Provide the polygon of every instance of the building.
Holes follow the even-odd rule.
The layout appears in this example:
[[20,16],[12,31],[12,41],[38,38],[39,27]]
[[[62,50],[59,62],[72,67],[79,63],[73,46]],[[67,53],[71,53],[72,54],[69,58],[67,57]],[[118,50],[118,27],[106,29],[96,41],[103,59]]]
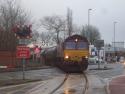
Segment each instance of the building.
[[105,52],[106,56],[124,56],[125,55],[125,51],[124,42],[115,42],[115,45],[113,41],[112,45],[108,44],[105,45]]

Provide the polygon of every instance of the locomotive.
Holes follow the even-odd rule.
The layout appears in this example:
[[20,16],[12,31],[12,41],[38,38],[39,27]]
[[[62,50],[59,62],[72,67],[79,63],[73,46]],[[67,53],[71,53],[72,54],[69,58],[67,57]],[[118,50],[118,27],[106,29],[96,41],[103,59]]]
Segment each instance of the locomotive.
[[51,61],[55,65],[63,70],[63,71],[68,72],[78,72],[82,70],[83,71],[87,69],[88,65],[89,49],[89,44],[88,40],[84,37],[79,35],[73,35],[65,39],[63,43],[58,44],[57,47],[52,50],[49,50],[45,52],[45,58],[46,56],[45,61],[47,62]]

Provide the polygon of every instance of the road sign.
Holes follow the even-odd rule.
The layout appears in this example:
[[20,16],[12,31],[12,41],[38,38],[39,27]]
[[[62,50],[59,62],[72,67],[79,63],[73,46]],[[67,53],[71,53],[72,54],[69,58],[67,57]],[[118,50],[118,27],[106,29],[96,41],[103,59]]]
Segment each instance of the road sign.
[[95,47],[97,47],[97,49],[101,49],[99,48],[104,47],[104,40],[97,40],[95,43]]
[[30,41],[29,39],[19,39],[19,44],[22,45],[26,45],[31,42]]
[[17,46],[17,50],[16,55],[17,58],[30,58],[30,51],[29,47],[23,46]]

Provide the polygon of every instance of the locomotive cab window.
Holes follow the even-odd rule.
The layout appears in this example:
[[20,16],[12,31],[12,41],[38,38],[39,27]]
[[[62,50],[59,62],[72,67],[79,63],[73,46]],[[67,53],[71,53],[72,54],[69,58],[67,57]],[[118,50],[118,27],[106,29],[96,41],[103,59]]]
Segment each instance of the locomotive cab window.
[[86,43],[82,41],[77,42],[69,41],[71,42],[66,42],[65,45],[65,47],[63,48],[68,49],[87,49],[87,44]]
[[63,48],[68,49],[76,49],[76,43],[74,42],[66,42],[65,45],[65,47]]
[[75,48],[80,49],[86,49],[87,48],[87,44],[85,42],[79,41],[81,42],[77,42],[77,47]]

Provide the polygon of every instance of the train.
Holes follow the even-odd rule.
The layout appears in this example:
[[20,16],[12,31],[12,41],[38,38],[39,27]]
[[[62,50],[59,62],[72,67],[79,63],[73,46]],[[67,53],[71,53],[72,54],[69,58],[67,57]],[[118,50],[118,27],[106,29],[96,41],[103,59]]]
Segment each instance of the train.
[[55,47],[53,47],[50,49],[46,50],[44,54],[45,60],[46,63],[51,62],[52,65],[56,65],[59,68],[66,72],[77,72],[84,71],[88,68],[88,64],[89,50],[89,43],[86,37],[81,36],[81,35],[76,34],[71,36],[70,36],[64,40],[65,41],[59,44]]

